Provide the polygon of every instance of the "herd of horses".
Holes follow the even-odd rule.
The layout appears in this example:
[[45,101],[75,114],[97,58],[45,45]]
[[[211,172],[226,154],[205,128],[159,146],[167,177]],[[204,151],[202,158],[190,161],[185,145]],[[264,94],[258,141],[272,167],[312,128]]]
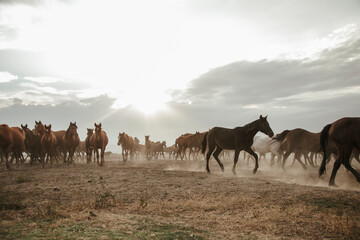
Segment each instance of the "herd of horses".
[[[267,153],[271,153],[271,165],[273,165],[275,156],[280,166],[285,169],[286,161],[290,155],[294,154],[294,161],[298,161],[305,170],[307,164],[316,167],[316,158],[319,153],[323,156],[319,170],[320,177],[325,171],[326,165],[330,160],[330,156],[334,156],[335,161],[329,182],[329,186],[335,186],[335,177],[341,163],[355,176],[357,181],[360,182],[360,175],[351,165],[351,159],[355,158],[360,163],[359,157],[360,145],[360,118],[350,117],[342,118],[325,126],[321,132],[315,133],[299,128],[284,131],[278,134],[274,135],[266,117],[261,116],[254,121],[243,126],[231,129],[219,127],[215,127],[205,132],[188,133],[180,135],[171,147],[167,147],[165,141],[152,142],[149,135],[145,136],[145,144],[140,144],[139,138],[130,136],[124,132],[119,133],[117,143],[122,149],[123,162],[129,159],[139,158],[142,154],[147,160],[165,158],[164,152],[168,153],[170,158],[181,159],[198,159],[200,152],[206,157],[206,171],[210,174],[209,161],[212,155],[224,172],[224,167],[218,156],[225,150],[234,150],[234,160],[232,171],[236,175],[236,167],[240,152],[244,151],[255,160],[254,175],[259,167],[259,159]],[[50,160],[50,164],[62,157],[64,161],[70,164],[74,162],[74,153],[80,149],[86,153],[87,164],[91,162],[93,153],[99,166],[105,165],[105,150],[108,143],[107,133],[102,128],[102,124],[94,124],[95,128],[88,128],[86,140],[81,142],[77,130],[77,125],[71,121],[67,130],[53,131],[51,125],[44,125],[39,121],[35,121],[35,128],[31,131],[26,124],[20,127],[10,127],[6,124],[0,125],[0,148],[1,160],[5,159],[6,167],[9,168],[13,158],[18,163],[23,160],[23,151],[30,157],[30,163],[39,162],[44,166]],[[259,131],[268,136],[255,136]]]

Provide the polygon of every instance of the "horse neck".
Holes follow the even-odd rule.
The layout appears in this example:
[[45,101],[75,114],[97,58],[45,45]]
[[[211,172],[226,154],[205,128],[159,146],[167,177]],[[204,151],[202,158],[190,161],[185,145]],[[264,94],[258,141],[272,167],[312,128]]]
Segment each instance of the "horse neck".
[[242,128],[249,133],[249,136],[253,138],[257,133],[260,129],[260,127],[259,120],[256,120],[252,122],[248,124],[247,124]]

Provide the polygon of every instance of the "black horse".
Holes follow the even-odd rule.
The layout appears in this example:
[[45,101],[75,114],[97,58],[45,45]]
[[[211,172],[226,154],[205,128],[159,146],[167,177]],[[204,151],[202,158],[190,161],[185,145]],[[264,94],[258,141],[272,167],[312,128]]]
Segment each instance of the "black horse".
[[206,168],[208,173],[210,173],[209,164],[209,160],[212,154],[220,166],[222,171],[224,171],[223,165],[218,157],[223,149],[230,150],[235,150],[234,163],[232,171],[236,175],[235,169],[240,151],[244,150],[250,154],[255,158],[255,167],[253,173],[255,174],[258,168],[258,156],[251,148],[253,141],[254,136],[260,131],[266,134],[271,138],[274,134],[267,120],[267,116],[265,117],[260,116],[260,118],[242,127],[237,127],[233,129],[224,128],[220,127],[215,127],[210,130],[205,135],[203,139],[202,146],[202,153],[204,153],[208,145],[208,151],[206,155]]

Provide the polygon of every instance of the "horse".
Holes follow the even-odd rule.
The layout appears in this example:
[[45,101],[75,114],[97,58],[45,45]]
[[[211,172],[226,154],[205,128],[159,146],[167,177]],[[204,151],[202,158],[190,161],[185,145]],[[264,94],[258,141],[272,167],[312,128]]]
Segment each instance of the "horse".
[[91,144],[91,140],[90,142],[91,137],[94,133],[94,129],[88,128],[87,129],[87,136],[85,140],[85,147],[87,162],[87,164],[91,163],[91,159],[93,150],[93,146]]
[[130,152],[130,158],[133,159],[133,157],[135,150],[135,144],[133,138],[124,132],[123,133],[119,133],[118,137],[118,141],[117,145],[122,147],[122,155],[123,161],[127,161],[128,159],[128,155]]
[[[106,147],[108,143],[108,138],[106,132],[102,130],[102,125],[101,123],[99,124],[94,123],[95,129],[95,134],[92,135],[90,139],[90,144],[93,148],[96,154],[97,161],[98,165],[103,166],[105,162],[104,155]],[[101,151],[101,162],[99,162],[99,148]]]
[[177,150],[176,156],[175,159],[176,160],[180,154],[181,161],[185,156],[185,160],[186,158],[186,149],[190,147],[190,142],[188,141],[188,137],[192,136],[194,134],[190,133],[186,133],[184,134],[183,134],[175,140],[175,147]]
[[[279,134],[277,136],[274,140],[281,143],[281,147],[285,152],[282,163],[282,168],[285,169],[285,164],[287,159],[291,153],[294,153],[294,158],[302,165],[303,169],[307,169],[305,165],[301,160],[302,154],[307,162],[308,161],[312,166],[316,166],[314,164],[308,156],[308,152],[318,153],[321,151],[320,140],[320,133],[313,133],[301,128],[297,128],[292,130],[286,130]],[[335,150],[331,149],[331,153]]]
[[63,151],[64,157],[64,162],[66,162],[67,154],[68,153],[69,153],[67,161],[69,165],[70,164],[73,163],[73,158],[75,151],[76,147],[79,145],[80,141],[79,134],[78,136],[77,129],[78,128],[75,121],[73,124],[71,121],[68,128],[66,131],[65,135],[62,136]]
[[145,154],[147,159],[150,160],[151,160],[154,155],[153,146],[154,148],[154,142],[150,140],[149,135],[146,135],[145,138]]
[[161,141],[163,142],[158,141],[154,143],[150,143],[152,144],[152,150],[156,159],[158,159],[159,155],[163,157],[163,159],[165,159],[164,152],[164,148],[166,148],[166,141]]
[[184,152],[184,155],[187,147],[189,150],[189,160],[192,153],[194,153],[193,160],[197,159],[197,155],[198,153],[201,149],[202,145],[202,141],[204,136],[206,132],[201,133],[197,131],[196,130],[195,134],[185,134],[180,137],[178,141],[178,143],[180,143],[182,147],[182,151]]
[[257,132],[261,131],[262,133],[266,134],[271,138],[274,134],[267,120],[267,116],[263,118],[261,114],[258,119],[241,127],[236,127],[233,129],[224,128],[220,127],[215,127],[209,130],[205,135],[202,144],[202,153],[204,154],[208,147],[208,151],[206,155],[206,169],[208,173],[210,173],[209,164],[209,160],[212,154],[218,163],[223,173],[224,169],[223,165],[218,157],[223,149],[231,150],[235,150],[234,160],[234,164],[232,170],[233,174],[236,175],[235,169],[238,161],[238,157],[241,150],[244,150],[250,154],[255,158],[255,167],[253,170],[254,175],[257,171],[258,167],[258,157],[256,153],[251,149],[253,143],[253,139]]
[[334,122],[325,126],[321,132],[320,139],[320,143],[323,154],[323,159],[319,171],[319,177],[324,173],[326,165],[327,153],[326,147],[330,139],[333,141],[337,149],[336,160],[335,160],[331,176],[329,182],[329,186],[336,186],[335,181],[336,174],[342,163],[346,169],[353,173],[359,183],[360,181],[360,174],[351,166],[350,161],[350,157],[354,148],[360,151],[360,118],[356,117],[346,117],[337,120]]
[[[50,157],[50,159],[51,165],[53,162],[53,157],[55,157],[56,153],[56,148],[57,140],[55,135],[51,129],[51,123],[49,126],[45,125],[44,124],[45,131],[41,138],[40,142],[42,147],[42,155],[41,160],[44,167],[45,161],[45,154],[46,156],[46,164],[48,161]],[[56,158],[57,162],[58,164],[58,160]]]
[[[58,156],[61,151],[62,153],[63,149],[63,137],[66,133],[66,131],[65,130],[61,130],[59,131],[53,131],[53,133],[55,136],[57,140],[55,150],[55,156]],[[35,122],[35,127],[34,131],[36,135],[37,134],[41,136],[44,134],[45,130],[45,128],[41,121],[37,122],[36,120]],[[66,162],[64,158],[64,163]]]
[[23,162],[24,160],[22,153],[25,152],[25,134],[23,130],[21,128],[17,127],[10,127],[10,129],[13,135],[13,143],[12,150],[13,156],[11,160],[11,162],[14,156],[16,160],[16,164],[20,164],[19,163],[20,158]]
[[41,137],[38,135],[34,134],[34,132],[29,129],[27,124],[23,125],[21,123],[21,127],[25,134],[25,148],[26,152],[30,154],[30,164],[33,164],[36,160],[40,161],[41,153],[41,145],[40,141]]
[[[274,139],[267,136],[254,136],[254,141],[252,146],[252,150],[260,154],[259,160],[259,162],[263,156],[266,160],[265,155],[270,152],[271,154],[270,166],[273,166],[274,162],[274,157],[276,156],[278,160],[279,163],[281,160],[282,151],[280,149],[280,143],[272,140]],[[248,161],[250,157],[250,155],[249,154],[248,157]]]
[[10,168],[9,161],[8,162],[9,153],[11,153],[13,146],[13,136],[12,132],[10,128],[7,124],[3,124],[1,125],[0,126],[0,151],[3,155],[5,157],[6,165],[7,168]]
[[140,157],[138,156],[145,153],[145,145],[141,144],[140,145],[140,140],[136,137],[134,137],[134,153],[137,159]]

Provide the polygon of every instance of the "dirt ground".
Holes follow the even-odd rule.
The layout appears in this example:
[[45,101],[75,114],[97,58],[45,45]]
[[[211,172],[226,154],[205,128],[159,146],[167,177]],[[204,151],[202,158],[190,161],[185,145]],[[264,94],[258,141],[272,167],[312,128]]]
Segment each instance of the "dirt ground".
[[[73,165],[61,164],[46,165],[44,169],[39,165],[22,165],[6,171],[4,164],[0,164],[0,239],[7,239],[360,239],[360,185],[352,174],[347,172],[341,166],[336,179],[339,188],[331,188],[327,186],[332,167],[328,165],[326,174],[319,179],[317,168],[302,169],[298,164],[284,171],[276,167],[271,168],[263,160],[256,174],[252,174],[253,162],[248,166],[244,160],[239,160],[236,177],[231,172],[232,160],[223,161],[226,170],[222,174],[215,160],[210,161],[211,174],[206,173],[204,160],[193,161],[167,160],[135,160],[123,162],[117,154],[106,158],[106,166],[100,167],[94,163],[88,164],[81,160]],[[353,164],[359,170],[359,164]]]

